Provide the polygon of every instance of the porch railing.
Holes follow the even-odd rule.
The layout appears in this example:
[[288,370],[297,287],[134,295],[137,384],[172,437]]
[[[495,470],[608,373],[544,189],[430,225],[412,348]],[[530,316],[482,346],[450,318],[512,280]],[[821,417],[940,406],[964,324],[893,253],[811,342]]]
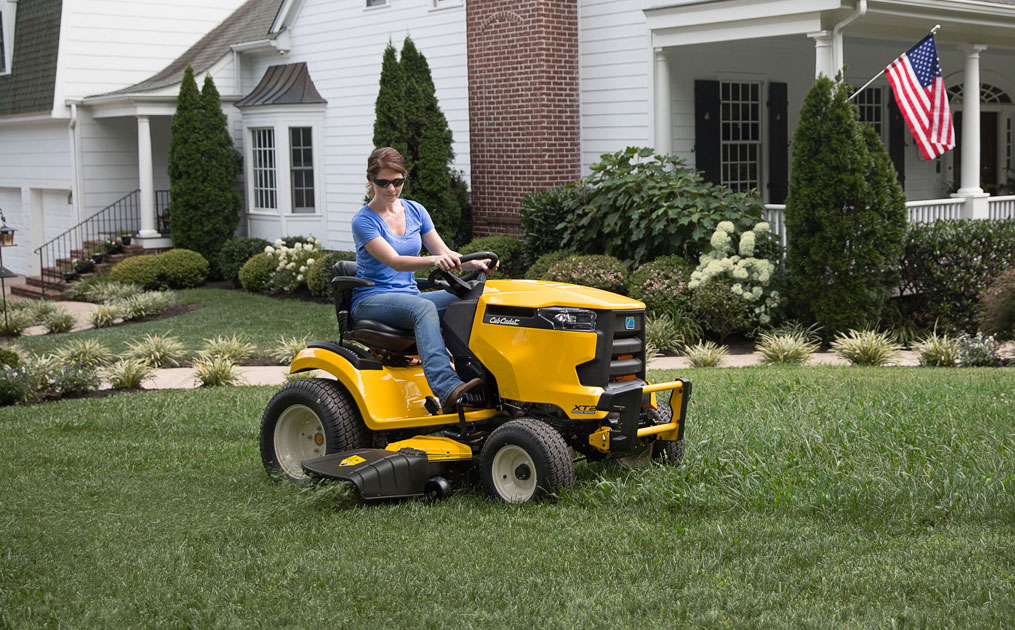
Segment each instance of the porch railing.
[[[135,190],[55,237],[33,251],[39,255],[41,288],[42,296],[45,297],[47,282],[58,282],[63,279],[64,274],[73,270],[74,259],[87,257],[88,253],[87,248],[107,240],[116,238],[118,234],[135,234],[140,227],[140,190]],[[168,233],[168,220],[169,190],[155,191],[156,214],[160,232],[165,224],[164,233]]]
[[[966,199],[958,198],[949,198],[906,202],[908,217],[910,223],[929,223],[939,219],[948,220],[963,220],[963,207]],[[785,226],[785,205],[766,204],[762,219],[770,223],[772,233],[778,236],[783,246],[787,246],[787,240]],[[1007,196],[989,197],[988,202],[988,219],[1015,219],[1015,195]]]

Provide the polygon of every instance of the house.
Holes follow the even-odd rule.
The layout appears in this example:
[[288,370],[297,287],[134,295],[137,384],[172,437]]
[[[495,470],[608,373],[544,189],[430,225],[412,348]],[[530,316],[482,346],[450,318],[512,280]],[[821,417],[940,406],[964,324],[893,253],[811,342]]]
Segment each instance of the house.
[[[195,43],[161,65],[92,86],[65,86],[69,73],[57,72],[49,90],[0,83],[0,202],[13,226],[28,233],[32,250],[72,221],[83,219],[125,196],[139,209],[139,239],[151,247],[168,243],[158,214],[165,198],[169,122],[184,67],[214,78],[244,160],[245,233],[271,239],[288,234],[314,234],[333,250],[353,247],[348,221],[361,204],[383,48],[410,35],[431,66],[437,96],[454,134],[455,165],[470,182],[476,234],[518,233],[518,201],[524,193],[577,179],[602,154],[635,144],[674,153],[715,181],[742,190],[756,188],[774,210],[785,198],[791,158],[789,147],[801,103],[815,76],[843,73],[846,81],[859,87],[938,24],[937,42],[961,147],[929,162],[922,160],[895,106],[885,78],[879,78],[857,96],[862,119],[880,131],[913,206],[940,215],[984,217],[1014,212],[1015,120],[1015,0],[529,0],[508,4],[491,0],[249,0],[190,40]],[[13,69],[17,71],[30,28],[26,7],[61,5],[57,0],[2,1],[6,48],[15,50]],[[69,40],[74,16],[95,2],[63,0],[63,22],[48,26],[61,43]],[[26,167],[30,147],[47,148],[45,171]],[[62,44],[51,54],[67,65],[77,52]],[[15,34],[8,36],[11,5],[17,9]],[[28,272],[32,264],[23,254],[14,269]],[[135,55],[121,55],[117,62],[133,67]],[[6,105],[13,99],[23,104],[17,113]]]

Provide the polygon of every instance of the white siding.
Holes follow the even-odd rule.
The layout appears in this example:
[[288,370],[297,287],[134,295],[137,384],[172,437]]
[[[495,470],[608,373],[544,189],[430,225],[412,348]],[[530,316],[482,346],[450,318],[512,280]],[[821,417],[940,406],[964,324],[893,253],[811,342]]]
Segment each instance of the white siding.
[[58,116],[62,113],[64,100],[98,94],[119,89],[144,80],[162,69],[227,17],[241,4],[243,0],[142,0],[64,0],[54,108]]
[[362,2],[335,3],[329,0],[307,0],[291,28],[292,54],[287,58],[264,56],[250,63],[244,59],[243,79],[251,82],[242,89],[246,93],[258,82],[269,64],[306,62],[315,85],[327,101],[324,125],[324,145],[318,155],[324,169],[326,196],[322,203],[326,209],[327,233],[321,236],[327,248],[351,250],[353,246],[349,223],[363,202],[366,159],[372,149],[374,109],[384,48],[390,40],[399,51],[405,36],[409,35],[430,66],[440,107],[447,118],[455,140],[456,168],[469,174],[469,143],[465,6],[434,10],[425,1],[395,2],[385,7],[365,9]]
[[598,161],[601,154],[616,151],[632,145],[651,146],[650,107],[652,97],[648,72],[651,56],[649,33],[642,10],[646,3],[641,0],[579,0],[580,87],[582,166],[584,172],[588,172],[588,165]]
[[[138,174],[137,121],[132,117],[94,119],[79,109],[79,122],[81,142],[81,166],[85,189],[80,193],[82,197],[82,218],[90,216],[139,187]],[[160,157],[164,173],[164,158]],[[153,141],[153,154],[160,153],[155,150]]]

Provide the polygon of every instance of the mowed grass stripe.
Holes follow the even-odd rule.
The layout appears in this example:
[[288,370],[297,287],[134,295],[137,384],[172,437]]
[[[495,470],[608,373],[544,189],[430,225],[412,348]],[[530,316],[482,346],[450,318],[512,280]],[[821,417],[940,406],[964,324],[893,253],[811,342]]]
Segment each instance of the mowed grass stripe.
[[557,501],[516,507],[496,505],[472,485],[434,507],[415,501],[363,505],[342,485],[307,490],[267,481],[256,448],[258,422],[273,387],[149,392],[0,409],[0,627],[201,627],[501,627],[514,628],[631,627],[786,628],[870,627],[1003,628],[1015,617],[1015,556],[1013,371],[897,368],[757,368],[683,371],[695,381],[685,462],[679,467],[626,471],[616,466],[579,464],[576,486]]

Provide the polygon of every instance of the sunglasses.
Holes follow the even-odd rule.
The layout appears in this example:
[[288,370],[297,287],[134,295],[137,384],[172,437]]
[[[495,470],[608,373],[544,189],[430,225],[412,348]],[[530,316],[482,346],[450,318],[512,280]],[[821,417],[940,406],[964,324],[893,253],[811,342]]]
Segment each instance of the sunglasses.
[[386,188],[390,185],[392,185],[396,188],[403,186],[405,179],[403,176],[403,178],[391,179],[386,179],[374,178],[373,181],[375,185],[382,188]]

